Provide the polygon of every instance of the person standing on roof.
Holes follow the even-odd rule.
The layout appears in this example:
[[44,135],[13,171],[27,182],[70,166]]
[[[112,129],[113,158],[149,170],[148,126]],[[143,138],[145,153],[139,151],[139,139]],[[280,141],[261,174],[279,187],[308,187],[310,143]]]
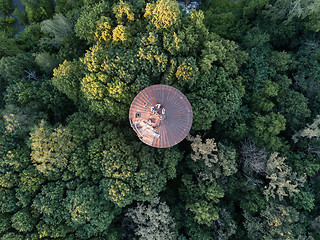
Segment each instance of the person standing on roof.
[[152,114],[155,114],[157,112],[156,108],[152,106],[150,110],[151,110]]

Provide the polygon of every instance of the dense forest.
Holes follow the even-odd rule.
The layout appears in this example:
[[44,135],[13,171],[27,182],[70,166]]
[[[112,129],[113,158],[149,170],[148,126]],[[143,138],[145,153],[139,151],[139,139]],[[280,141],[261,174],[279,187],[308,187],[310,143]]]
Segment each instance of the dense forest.
[[[0,0],[0,240],[69,239],[150,240],[320,240],[320,0],[203,0],[197,9],[186,12],[180,3],[174,0],[14,0]],[[131,101],[142,89],[155,84],[166,84],[179,89],[190,101],[193,111],[193,125],[187,138],[174,147],[163,149],[154,148],[141,143],[127,120]]]

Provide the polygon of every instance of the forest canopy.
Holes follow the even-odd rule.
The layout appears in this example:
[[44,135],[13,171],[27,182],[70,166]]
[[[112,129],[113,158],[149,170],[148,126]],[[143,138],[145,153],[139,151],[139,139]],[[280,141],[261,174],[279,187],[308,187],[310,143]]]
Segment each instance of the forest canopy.
[[[0,0],[0,239],[67,239],[218,240],[268,239],[320,240],[320,67],[320,3],[316,0],[202,0],[195,9],[186,9],[184,5],[190,1],[162,0]],[[130,126],[128,115],[131,102],[142,89],[155,84],[170,85],[180,90],[191,103],[194,117],[191,131],[186,139],[174,147],[163,149],[153,148],[142,143]]]

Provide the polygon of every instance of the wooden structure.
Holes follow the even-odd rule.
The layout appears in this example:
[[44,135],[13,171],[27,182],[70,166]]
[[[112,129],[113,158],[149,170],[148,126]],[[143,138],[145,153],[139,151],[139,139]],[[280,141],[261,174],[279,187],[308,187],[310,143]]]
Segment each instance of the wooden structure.
[[167,85],[154,85],[144,89],[136,96],[131,105],[129,112],[129,119],[131,126],[137,134],[141,141],[150,146],[160,148],[168,148],[182,141],[187,135],[191,129],[193,114],[191,104],[181,91],[175,88]]

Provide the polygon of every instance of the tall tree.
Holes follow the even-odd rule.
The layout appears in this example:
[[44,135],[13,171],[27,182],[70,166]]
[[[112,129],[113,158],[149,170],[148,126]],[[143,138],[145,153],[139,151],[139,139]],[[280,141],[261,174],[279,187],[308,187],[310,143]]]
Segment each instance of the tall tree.
[[43,120],[42,120],[39,125],[35,127],[34,131],[30,134],[31,146],[32,151],[31,154],[31,158],[34,164],[38,170],[51,180],[60,178],[63,174],[67,167],[70,155],[74,150],[75,144],[71,140],[72,136],[67,129],[61,126],[53,129]]
[[63,200],[63,204],[67,212],[65,216],[67,225],[71,227],[76,230],[76,237],[80,239],[87,239],[94,236],[107,237],[105,234],[107,231],[112,221],[119,212],[119,209],[114,206],[110,201],[105,200],[99,188],[91,183],[87,182],[83,182],[74,190],[67,190],[67,197]]
[[144,203],[140,203],[134,208],[129,208],[126,214],[127,219],[124,219],[128,222],[132,222],[134,225],[134,235],[140,239],[153,239],[157,240],[166,239],[174,239],[175,235],[175,223],[174,219],[170,215],[170,210],[168,206],[165,202],[160,202],[160,198],[153,198],[149,204]]
[[266,174],[267,179],[270,179],[270,182],[264,193],[266,195],[267,199],[271,197],[276,199],[276,195],[281,201],[286,196],[291,196],[294,194],[299,192],[298,186],[302,186],[306,180],[305,176],[297,176],[297,174],[289,167],[284,163],[285,158],[278,157],[278,153],[273,153],[270,157],[267,162],[266,169]]

